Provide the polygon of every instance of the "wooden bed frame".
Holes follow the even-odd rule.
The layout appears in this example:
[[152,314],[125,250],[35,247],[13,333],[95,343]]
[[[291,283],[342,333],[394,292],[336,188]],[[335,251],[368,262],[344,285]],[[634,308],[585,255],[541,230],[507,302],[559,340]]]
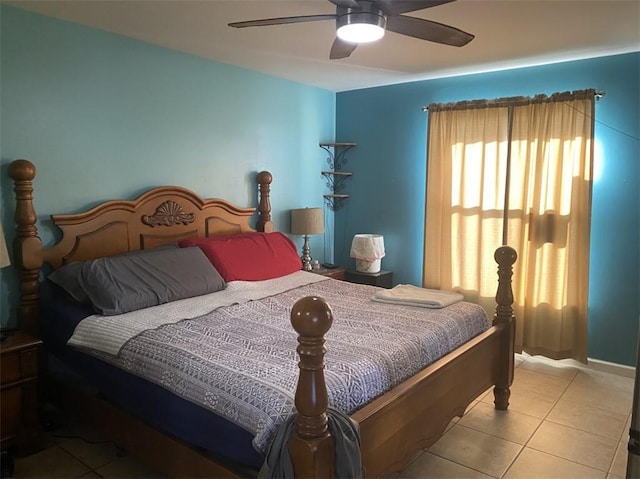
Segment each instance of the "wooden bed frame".
[[[189,190],[178,187],[161,187],[153,189],[134,200],[112,200],[79,214],[51,216],[53,222],[62,232],[62,239],[51,247],[43,247],[36,226],[37,219],[32,200],[36,167],[27,160],[16,160],[9,166],[9,175],[14,180],[16,204],[15,219],[17,226],[14,247],[14,259],[19,276],[20,297],[17,312],[20,327],[36,335],[38,331],[41,268],[48,262],[54,268],[71,261],[86,260],[159,245],[192,236],[226,235],[255,230],[249,225],[257,208],[239,208],[222,199],[203,199]],[[514,342],[515,322],[512,309],[511,275],[517,253],[511,248],[503,245],[495,253],[498,269],[497,305],[492,327],[354,413],[351,417],[360,424],[362,461],[366,477],[375,477],[402,469],[414,453],[435,443],[455,416],[461,416],[472,401],[489,388],[493,386],[496,409],[507,409],[514,370]],[[295,432],[288,445],[296,477],[325,478],[334,476],[334,442],[327,430],[327,395],[323,372],[324,336],[331,326],[332,314],[330,307],[320,298],[308,297],[300,300],[291,311],[292,324],[299,335],[300,374],[295,400],[297,411]],[[214,460],[186,444],[152,428],[102,399],[74,391],[64,401],[105,429],[115,442],[157,470],[172,477],[246,477],[247,473]],[[255,231],[272,231],[270,196],[271,173],[262,172],[257,175],[259,202]]]

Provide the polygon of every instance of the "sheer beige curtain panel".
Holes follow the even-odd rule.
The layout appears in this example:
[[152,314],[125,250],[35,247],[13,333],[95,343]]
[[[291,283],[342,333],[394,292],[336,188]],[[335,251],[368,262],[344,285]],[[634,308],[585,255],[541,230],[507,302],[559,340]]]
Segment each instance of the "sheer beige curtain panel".
[[496,268],[492,253],[501,244],[504,200],[506,181],[508,118],[508,108],[492,108],[461,110],[455,109],[429,112],[429,135],[424,267],[423,272],[423,287],[460,291],[468,301],[479,303],[492,315],[495,306],[496,278]]
[[555,358],[573,358],[585,362],[587,355],[587,305],[593,127],[594,90],[545,96],[429,106],[427,190],[423,282],[424,287],[461,291],[466,299],[483,305],[489,314],[493,314],[496,274],[492,251],[505,241],[519,252],[513,279],[518,350]]

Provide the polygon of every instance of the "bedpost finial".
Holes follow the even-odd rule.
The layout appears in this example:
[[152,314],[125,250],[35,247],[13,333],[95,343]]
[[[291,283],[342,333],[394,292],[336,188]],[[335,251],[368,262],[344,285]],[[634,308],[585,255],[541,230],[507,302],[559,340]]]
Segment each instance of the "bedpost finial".
[[495,261],[501,266],[511,266],[516,263],[517,257],[517,253],[514,248],[504,245],[496,249],[494,256]]
[[263,171],[257,174],[257,180],[259,187],[259,202],[258,211],[259,215],[256,227],[257,231],[268,232],[273,232],[273,224],[271,221],[270,187],[273,178],[270,172],[266,171]]
[[494,388],[494,402],[496,410],[506,410],[509,404],[510,390],[514,375],[515,331],[516,326],[512,306],[514,301],[512,285],[513,266],[517,258],[517,252],[511,247],[504,245],[495,250],[494,258],[498,264],[498,288],[496,294],[496,307],[493,324],[503,329],[500,350],[501,361],[502,366]]
[[295,405],[297,412],[293,433],[288,443],[288,447],[295,477],[334,477],[333,471],[335,451],[334,441],[329,432],[327,410],[329,403],[324,374],[325,334],[331,326],[333,318],[332,310],[325,300],[316,296],[308,296],[297,300],[291,311],[291,323],[298,334],[299,376],[295,396]]
[[498,264],[498,288],[496,294],[496,314],[493,321],[499,323],[511,321],[513,312],[512,305],[514,301],[513,296],[511,279],[513,274],[513,266],[517,258],[517,253],[512,247],[504,245],[497,248],[494,254],[494,258]]
[[36,168],[34,164],[28,160],[24,159],[18,159],[11,162],[8,169],[8,173],[11,178],[16,181],[29,181],[33,180],[36,175]]
[[257,176],[257,182],[260,184],[271,184],[273,179],[271,173],[267,171],[261,171]]
[[15,264],[18,274],[19,288],[20,292],[17,310],[17,316],[19,327],[38,337],[38,326],[40,293],[38,280],[43,263],[42,244],[37,231],[37,217],[33,204],[33,180],[36,175],[36,166],[26,159],[19,159],[14,161],[9,165],[8,174],[14,180],[15,204],[15,210],[14,214],[16,229],[16,235],[13,242]]
[[322,337],[331,327],[333,320],[333,315],[332,310],[328,303],[322,298],[315,296],[307,296],[297,301],[294,305],[291,312],[291,322],[294,328],[299,335],[305,337]]

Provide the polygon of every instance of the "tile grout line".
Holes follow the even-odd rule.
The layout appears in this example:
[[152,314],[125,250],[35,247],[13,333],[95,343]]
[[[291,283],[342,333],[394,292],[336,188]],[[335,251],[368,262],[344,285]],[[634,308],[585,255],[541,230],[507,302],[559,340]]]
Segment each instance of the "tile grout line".
[[[541,420],[532,433],[522,446],[521,449],[513,460],[509,465],[501,477],[502,478],[506,476],[517,460],[523,452],[527,447],[529,443],[536,433],[544,423],[551,412],[555,407],[577,376],[577,372],[576,375],[568,382],[566,386],[550,408]],[[543,373],[538,373],[548,376],[553,377],[557,377],[552,375]],[[528,358],[527,357],[520,365],[525,364]],[[543,452],[542,450],[537,452]],[[528,368],[523,368],[526,370]],[[531,448],[533,450],[537,449]]]
[[[625,434],[626,426],[628,420],[632,412],[629,412],[624,422],[623,430],[620,434],[619,439],[617,440],[613,455],[610,461],[606,471],[602,471],[593,467],[582,464],[581,465],[606,473],[606,477],[612,475],[612,471],[620,444],[622,441]],[[614,440],[612,438],[578,428],[562,424],[549,420],[550,423],[573,429],[578,431],[587,433],[599,437],[610,440]],[[599,410],[614,414],[616,412],[600,407],[598,404],[582,403]],[[595,370],[601,373],[614,376],[618,376],[615,374],[610,372]],[[584,372],[590,370],[587,366],[586,368],[580,368],[580,372]],[[576,379],[579,373],[574,378],[569,385]],[[602,387],[605,389],[618,389],[616,388],[610,388]]]
[[[517,443],[488,432],[479,430],[459,423],[459,419],[453,426],[458,426],[485,434],[521,446],[519,451],[503,473],[497,479],[504,478],[523,452],[527,448],[574,464],[583,467],[605,474],[605,476],[610,475],[617,450],[617,446],[607,472],[571,459],[556,455],[550,452],[538,450],[529,446],[530,441],[543,424],[553,424],[568,428],[577,431],[589,433],[607,439],[612,440],[612,438],[587,431],[578,428],[557,423],[549,419],[551,413],[565,395],[571,385],[575,382],[583,368],[577,368],[576,374],[569,380],[560,393],[553,401],[552,405],[542,418],[530,414],[525,412],[516,411],[521,414],[541,420],[524,444]],[[462,464],[453,460],[435,453],[427,449],[423,451],[444,460],[491,477],[496,477],[468,465]],[[558,378],[559,376],[539,371],[527,369],[525,366],[524,370],[534,373],[553,378]],[[478,399],[475,403],[463,416],[469,413],[481,403],[488,404]],[[528,358],[516,365],[516,369],[527,362]],[[623,438],[624,430],[616,444],[618,445]],[[491,389],[482,396],[483,398],[491,394]],[[602,408],[598,408],[604,411],[613,412]]]
[[[589,434],[593,434],[599,437],[602,437],[606,439],[612,439],[601,435],[592,433],[576,428],[557,423],[553,421],[548,419],[549,414],[550,414],[567,391],[571,385],[575,381],[579,374],[579,371],[571,380],[550,409],[534,432],[528,440],[523,449],[524,450],[537,431],[542,425],[546,421],[552,424],[554,424],[581,432],[585,432]],[[586,467],[599,472],[603,472],[605,474],[605,478],[611,474],[611,469],[616,456],[617,450],[619,444],[619,440],[617,444],[610,464],[606,471],[601,470],[585,464],[578,462],[574,460],[562,457],[546,451],[541,451],[532,447],[530,448],[533,450],[559,458],[563,460],[568,461],[581,466]],[[611,372],[606,374],[612,374]]]
[[[527,445],[523,445],[509,440],[493,434],[460,424],[459,421],[463,418],[459,418],[454,425],[485,434],[492,437],[521,446],[520,449],[514,458],[508,465],[503,473],[499,476],[493,476],[468,465],[462,464],[446,457],[441,456],[432,452],[430,453],[435,456],[461,466],[491,477],[496,479],[500,479],[505,476]],[[465,416],[478,406],[483,401],[477,400],[473,406],[462,415]],[[480,396],[483,398],[492,393],[493,388],[489,388],[489,391]],[[520,362],[514,369],[516,369],[526,362],[526,359]],[[519,414],[523,414],[532,417],[528,414],[519,412]],[[545,420],[543,419],[540,424]],[[535,430],[532,435],[535,434]],[[537,429],[540,425],[535,428]]]
[[612,471],[618,452],[620,445],[623,441],[623,439],[627,434],[627,438],[629,433],[627,429],[627,424],[633,412],[630,412],[625,421],[624,427],[619,439],[617,442],[615,450],[607,471],[607,476],[612,475]]

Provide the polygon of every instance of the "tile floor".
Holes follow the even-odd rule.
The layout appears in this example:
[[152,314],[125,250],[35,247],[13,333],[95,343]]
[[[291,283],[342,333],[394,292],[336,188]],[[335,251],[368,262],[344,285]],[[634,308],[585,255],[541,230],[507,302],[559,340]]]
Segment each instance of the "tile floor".
[[[518,356],[509,412],[493,410],[492,393],[488,392],[472,403],[463,417],[453,421],[444,436],[432,447],[416,455],[403,471],[392,477],[396,479],[421,478],[580,479],[623,479],[626,471],[628,432],[630,426],[634,379],[579,367],[564,361],[552,361],[537,357]],[[83,429],[81,425],[71,432],[85,439],[65,437],[73,435],[60,429],[50,436],[49,446],[39,453],[16,460],[14,478],[157,478],[161,476],[129,456],[120,455],[113,444],[106,442],[94,431]]]

